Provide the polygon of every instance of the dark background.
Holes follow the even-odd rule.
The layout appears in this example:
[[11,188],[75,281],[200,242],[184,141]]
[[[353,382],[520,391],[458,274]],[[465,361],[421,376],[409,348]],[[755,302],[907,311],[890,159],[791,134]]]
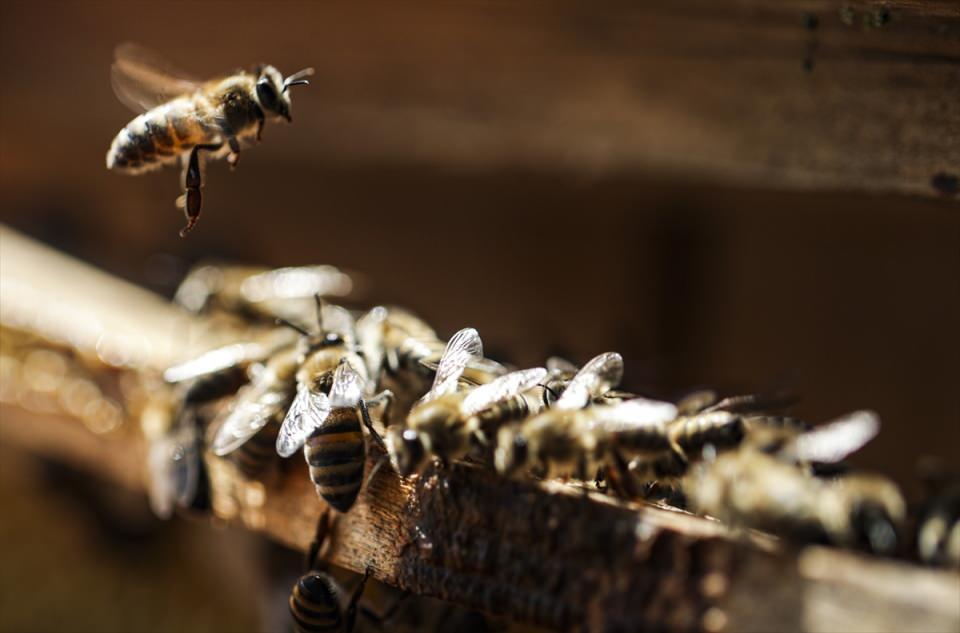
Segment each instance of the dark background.
[[[540,8],[507,3],[403,8],[398,5],[35,2],[3,4],[0,26],[2,222],[126,278],[168,294],[191,262],[214,257],[271,266],[324,262],[363,272],[372,280],[371,301],[405,304],[446,334],[468,325],[479,328],[491,355],[526,366],[559,352],[578,362],[611,348],[625,355],[627,387],[668,398],[705,385],[729,394],[785,386],[803,394],[795,414],[819,422],[857,408],[875,408],[883,420],[882,434],[855,459],[859,465],[889,474],[916,493],[916,461],[927,453],[957,462],[960,439],[960,218],[955,198],[897,193],[866,177],[844,187],[838,165],[803,163],[820,150],[828,158],[837,139],[809,135],[809,124],[761,105],[766,83],[757,80],[757,113],[730,110],[723,83],[704,66],[713,53],[682,33],[651,46],[663,57],[631,58],[629,48],[610,49],[616,15],[565,4],[559,18]],[[131,178],[106,171],[103,158],[113,136],[134,116],[112,96],[108,70],[116,43],[137,40],[203,77],[266,60],[288,73],[311,64],[318,69],[312,85],[294,92],[293,126],[268,125],[262,145],[244,153],[236,173],[217,163],[208,168],[204,215],[193,234],[181,240],[177,169]],[[795,86],[798,100],[844,99],[845,71],[820,60],[812,76],[800,67],[807,46],[798,9],[785,43],[772,58],[745,55],[724,70],[773,78],[784,104]],[[842,140],[844,152],[871,152],[869,90],[861,86],[854,101],[865,132]],[[624,76],[647,98],[634,111],[619,98]],[[715,147],[741,161],[726,171],[705,155]],[[912,94],[909,81],[902,90],[919,104],[938,95]],[[781,133],[766,149],[752,143]],[[600,63],[597,50],[618,63]]]

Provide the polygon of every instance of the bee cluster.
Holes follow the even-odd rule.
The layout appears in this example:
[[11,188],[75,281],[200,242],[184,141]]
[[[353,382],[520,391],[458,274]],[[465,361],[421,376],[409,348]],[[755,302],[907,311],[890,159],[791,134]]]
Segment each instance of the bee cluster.
[[[625,368],[618,352],[600,353],[581,367],[554,357],[542,367],[515,369],[486,358],[478,331],[466,327],[444,342],[427,323],[401,308],[379,306],[359,314],[321,298],[344,274],[331,267],[226,270],[204,267],[195,270],[183,283],[176,299],[185,306],[225,319],[243,342],[220,347],[168,369],[163,377],[171,389],[158,391],[149,412],[154,508],[168,516],[175,506],[198,509],[208,502],[202,456],[205,449],[234,463],[243,475],[254,480],[280,458],[302,450],[319,497],[335,512],[349,512],[367,481],[382,467],[391,467],[404,477],[414,476],[432,462],[468,461],[512,478],[559,479],[588,491],[604,492],[630,501],[665,501],[737,526],[761,529],[796,540],[855,547],[882,554],[899,554],[909,541],[907,505],[895,484],[880,476],[850,472],[842,462],[879,433],[879,418],[871,411],[857,411],[818,426],[784,415],[789,397],[754,395],[719,398],[711,391],[698,391],[676,403],[657,400],[618,390]],[[301,630],[323,630],[354,621],[358,592],[348,600],[314,564],[322,538],[318,537],[305,574],[293,591],[290,607]],[[917,539],[920,555],[925,561],[960,565],[960,498],[956,484],[941,486],[941,493],[925,510]],[[210,406],[228,397],[229,407]]]

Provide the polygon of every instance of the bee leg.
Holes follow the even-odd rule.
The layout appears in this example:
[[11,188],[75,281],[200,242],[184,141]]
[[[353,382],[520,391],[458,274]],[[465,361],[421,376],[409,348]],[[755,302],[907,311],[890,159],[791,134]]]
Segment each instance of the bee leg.
[[256,138],[257,142],[260,142],[262,139],[262,132],[264,127],[265,119],[262,115],[259,118],[257,127]]
[[235,137],[229,137],[228,142],[231,153],[227,156],[227,161],[230,167],[231,171],[234,171],[239,162],[240,146],[238,139]]
[[184,194],[177,199],[177,206],[184,211],[188,223],[180,232],[180,236],[183,237],[192,230],[199,218],[202,206],[202,198],[201,189],[203,185],[202,178],[202,170],[199,152],[203,150],[214,151],[220,148],[221,144],[211,144],[207,145],[197,145],[193,147],[184,167],[183,180]]
[[372,437],[385,453],[387,450],[385,443],[382,437],[373,426],[366,403],[363,399],[360,399],[359,405],[363,422]]
[[307,553],[305,561],[305,572],[308,572],[315,568],[320,551],[329,533],[330,527],[330,510],[326,509],[319,517],[315,534]]
[[367,581],[372,573],[372,568],[368,566],[358,585],[355,589],[346,608],[344,618],[344,629],[347,633],[351,633],[355,626],[357,611],[357,604],[364,590]]
[[636,486],[627,462],[619,451],[612,450],[613,466],[607,466],[606,471],[608,484],[610,489],[619,496],[632,499],[640,498],[640,492]]
[[390,415],[395,396],[391,390],[386,389],[369,399],[366,403],[368,407],[373,407],[380,406],[383,402],[383,409],[381,415],[381,420],[384,426],[389,426],[390,422]]
[[184,194],[177,201],[177,206],[183,210],[187,220],[187,225],[180,232],[180,236],[183,237],[192,230],[199,217],[202,205],[202,197],[200,189],[202,185],[202,180],[199,156],[199,146],[194,146],[190,152],[189,157],[184,166],[183,179]]

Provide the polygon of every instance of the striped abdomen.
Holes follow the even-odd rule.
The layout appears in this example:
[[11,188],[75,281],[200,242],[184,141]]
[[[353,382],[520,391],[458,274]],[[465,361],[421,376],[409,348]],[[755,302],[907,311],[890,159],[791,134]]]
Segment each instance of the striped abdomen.
[[340,602],[340,589],[330,577],[323,573],[311,572],[301,577],[294,586],[289,599],[289,606],[294,622],[294,629],[300,633],[324,633],[346,630]]
[[525,398],[518,394],[504,401],[500,401],[476,414],[482,432],[489,438],[494,438],[500,427],[506,423],[526,419],[531,413],[529,406]]
[[193,97],[182,97],[157,107],[135,118],[114,137],[106,159],[107,168],[133,173],[139,173],[157,168],[165,164],[175,163],[181,154],[198,144],[219,142],[217,131],[203,124],[198,101],[205,98],[198,95]]
[[365,444],[360,421],[354,409],[338,409],[333,412],[321,428],[316,431],[306,440],[304,452],[309,468],[311,480],[315,484],[318,494],[332,507],[340,512],[347,512],[356,500],[363,482],[365,459]]
[[740,444],[744,436],[745,431],[742,417],[723,411],[715,411],[699,414],[686,418],[681,418],[671,423],[670,434],[672,439],[691,457],[698,457],[705,446],[712,445],[716,448],[721,449],[732,448]]
[[246,442],[233,452],[230,456],[232,460],[241,472],[248,478],[255,478],[261,475],[276,459],[276,443],[280,428],[280,423],[276,420],[271,420],[267,425]]

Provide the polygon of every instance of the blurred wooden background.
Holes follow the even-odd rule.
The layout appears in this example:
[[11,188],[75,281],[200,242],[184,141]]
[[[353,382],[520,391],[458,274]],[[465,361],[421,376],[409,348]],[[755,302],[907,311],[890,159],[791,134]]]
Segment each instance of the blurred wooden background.
[[[702,385],[730,392],[788,385],[805,396],[796,413],[817,421],[863,406],[879,411],[885,430],[857,459],[916,490],[915,462],[926,453],[957,461],[960,442],[960,215],[956,195],[960,161],[960,9],[952,2],[756,1],[732,4],[716,2],[515,4],[249,3],[5,2],[0,10],[0,63],[4,80],[0,121],[1,221],[137,283],[168,294],[191,262],[210,257],[265,264],[332,263],[368,273],[375,284],[372,300],[401,303],[419,312],[446,334],[468,324],[480,329],[491,353],[518,363],[535,363],[551,352],[581,361],[605,349],[619,349],[627,359],[627,386],[668,398]],[[267,127],[262,145],[245,154],[236,174],[217,164],[208,171],[204,217],[188,240],[177,238],[183,217],[172,207],[180,185],[174,169],[133,179],[105,171],[104,156],[111,139],[132,116],[111,94],[108,70],[114,46],[127,39],[148,45],[201,77],[267,60],[287,72],[312,64],[318,71],[313,85],[294,93],[294,125]]]

